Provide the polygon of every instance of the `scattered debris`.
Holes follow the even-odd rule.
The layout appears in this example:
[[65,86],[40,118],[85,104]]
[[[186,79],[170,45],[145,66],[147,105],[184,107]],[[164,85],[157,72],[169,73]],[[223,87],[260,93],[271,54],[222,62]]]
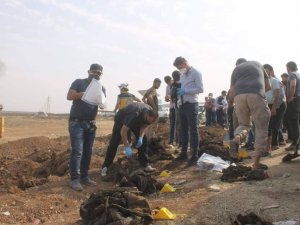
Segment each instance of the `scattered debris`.
[[230,182],[243,181],[258,180],[263,180],[268,177],[268,174],[263,170],[254,170],[250,167],[244,166],[243,165],[233,166],[232,165],[227,168],[228,169],[223,169],[223,174],[221,178],[222,181]]
[[260,209],[262,211],[272,209],[281,207],[278,205],[269,205],[271,206],[267,206]]
[[200,169],[201,170],[208,171],[212,170],[213,171],[217,171],[222,172],[222,170],[229,167],[230,166],[230,162],[227,162],[220,158],[221,157],[217,157],[204,153],[203,153],[201,157],[198,159],[197,164]]
[[174,185],[181,185],[187,183],[187,180],[179,180],[172,183]]
[[220,187],[216,185],[212,185],[210,186],[209,186],[208,190],[211,192],[220,192]]
[[251,212],[250,213],[244,216],[240,214],[237,217],[234,221],[232,221],[231,225],[274,225],[270,222],[268,222],[264,220],[255,214],[256,213]]
[[282,221],[274,223],[274,225],[300,225],[300,221]]
[[166,149],[163,144],[163,138],[161,137],[156,137],[149,140],[148,149],[148,153],[150,162],[154,162],[160,160],[171,160],[175,158],[173,154],[174,154],[174,149]]
[[287,178],[291,176],[291,174],[290,173],[286,173],[285,174],[284,173],[282,177],[284,178]]
[[11,215],[9,211],[4,211],[6,212],[1,212],[2,215],[9,216]]
[[91,195],[89,199],[82,203],[80,209],[80,215],[84,223],[93,225],[100,224],[109,224],[113,225],[122,224],[145,224],[143,225],[151,224],[152,220],[151,210],[148,201],[144,197],[140,196],[135,193],[125,191],[121,189],[112,190],[100,191]]
[[159,182],[155,179],[150,176],[152,175],[149,175],[142,171],[138,171],[134,174],[127,176],[124,175],[119,184],[120,187],[137,187],[140,192],[144,195],[155,193],[162,189],[163,185],[163,184]]
[[103,180],[117,183],[120,187],[137,187],[140,192],[144,195],[155,193],[160,191],[164,184],[159,182],[150,175],[142,170],[138,161],[134,159],[129,159],[125,158],[120,158],[112,165],[108,171],[108,174]]

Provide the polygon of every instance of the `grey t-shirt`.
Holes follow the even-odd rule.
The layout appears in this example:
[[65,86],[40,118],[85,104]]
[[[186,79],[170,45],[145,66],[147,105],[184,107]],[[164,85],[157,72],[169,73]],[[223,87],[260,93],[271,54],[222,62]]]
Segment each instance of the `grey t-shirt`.
[[290,86],[290,82],[293,80],[296,80],[296,87],[295,96],[300,97],[300,74],[297,72],[291,72],[290,74],[289,72],[288,83],[288,87]]
[[235,95],[243,94],[248,93],[253,93],[258,94],[263,97],[265,97],[265,90],[264,75],[264,71],[263,67],[259,62],[253,61],[248,61],[239,65],[233,70],[231,78],[231,86],[234,86],[235,90]]

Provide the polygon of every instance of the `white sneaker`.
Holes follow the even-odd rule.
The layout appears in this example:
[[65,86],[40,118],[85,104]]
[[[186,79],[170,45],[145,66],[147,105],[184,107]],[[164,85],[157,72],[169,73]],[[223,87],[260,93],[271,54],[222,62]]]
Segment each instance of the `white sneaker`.
[[102,168],[101,173],[102,178],[103,177],[107,176],[108,169],[109,168],[106,167]]
[[145,172],[152,172],[156,170],[156,169],[151,166],[152,165],[147,165],[144,169]]

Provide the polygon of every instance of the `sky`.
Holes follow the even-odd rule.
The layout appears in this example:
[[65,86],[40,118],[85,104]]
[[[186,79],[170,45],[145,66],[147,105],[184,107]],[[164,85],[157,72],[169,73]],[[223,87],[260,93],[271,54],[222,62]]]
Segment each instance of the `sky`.
[[[255,0],[249,1],[235,0],[93,0],[0,0],[0,102],[7,111],[28,111],[35,112],[43,110],[46,100],[50,96],[50,113],[68,113],[72,103],[66,100],[66,95],[71,84],[75,79],[87,77],[90,64],[99,62],[104,68],[101,80],[107,91],[107,110],[113,110],[119,92],[118,85],[122,83],[128,83],[130,92],[141,98],[137,90],[150,88],[155,77],[162,79],[176,69],[171,65],[177,56],[184,56],[192,66],[201,72],[204,85],[204,93],[200,95],[200,102],[211,91],[216,97],[223,90],[229,89],[231,73],[237,58],[243,57],[249,60],[257,60],[263,64],[268,63],[274,67],[275,73],[279,76],[286,71],[285,65],[289,60],[300,64],[300,21],[299,16],[300,0]],[[158,93],[164,98],[166,85],[162,83]]]

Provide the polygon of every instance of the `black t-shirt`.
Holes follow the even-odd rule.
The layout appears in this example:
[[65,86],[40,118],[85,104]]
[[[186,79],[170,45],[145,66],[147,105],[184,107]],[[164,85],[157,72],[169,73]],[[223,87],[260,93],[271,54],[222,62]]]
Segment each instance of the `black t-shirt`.
[[[70,111],[70,118],[74,118],[82,120],[89,120],[87,121],[95,120],[98,110],[98,106],[92,105],[85,102],[81,100],[74,100]],[[88,78],[84,79],[76,79],[72,84],[70,88],[71,89],[75,90],[77,92],[85,92],[90,83],[88,79]],[[104,96],[105,94],[105,90],[103,87],[102,91],[104,92]]]
[[115,121],[123,124],[130,128],[132,131],[136,131],[140,129],[143,125],[148,125],[147,121],[144,118],[144,113],[150,110],[154,110],[148,105],[143,103],[137,102],[138,103],[133,103],[127,106],[119,111],[118,112],[115,117]]

